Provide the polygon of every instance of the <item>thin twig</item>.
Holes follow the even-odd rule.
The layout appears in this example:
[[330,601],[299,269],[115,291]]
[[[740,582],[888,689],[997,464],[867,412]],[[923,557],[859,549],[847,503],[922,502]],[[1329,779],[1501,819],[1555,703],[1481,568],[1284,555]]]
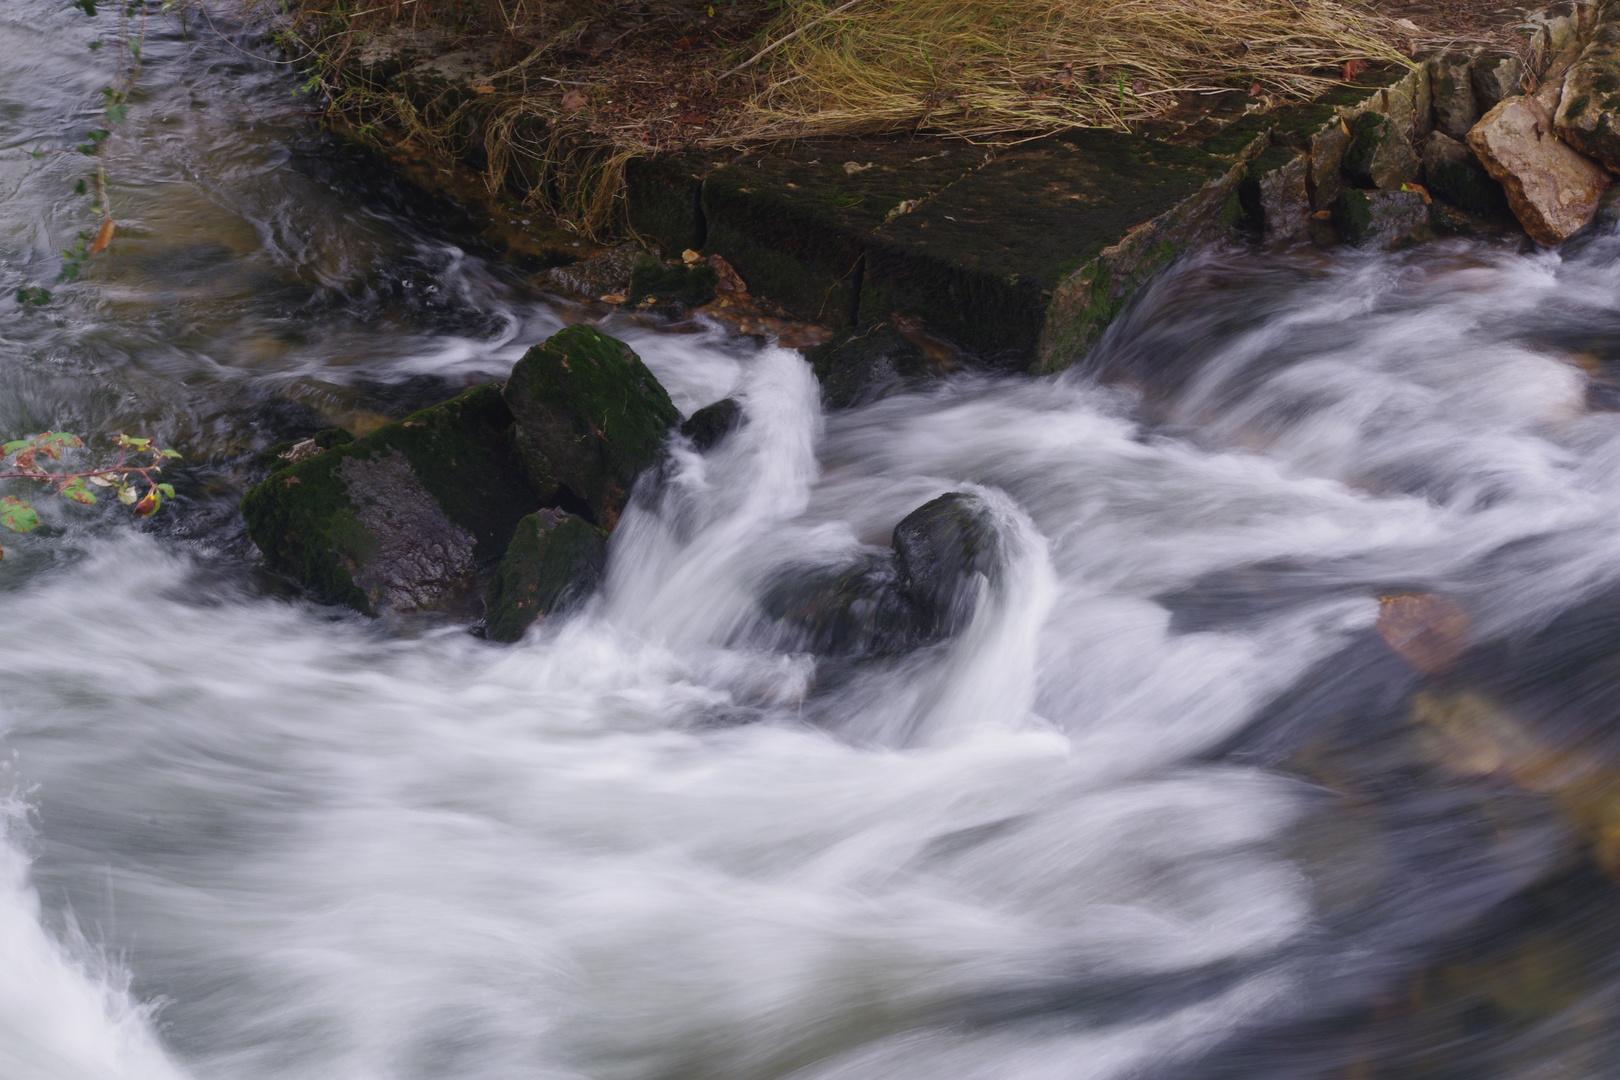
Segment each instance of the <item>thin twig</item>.
[[816,25],[854,6],[859,0],[848,0],[844,4],[812,20],[801,27],[770,44],[744,62],[716,77],[716,83],[752,65],[780,46],[798,37]]

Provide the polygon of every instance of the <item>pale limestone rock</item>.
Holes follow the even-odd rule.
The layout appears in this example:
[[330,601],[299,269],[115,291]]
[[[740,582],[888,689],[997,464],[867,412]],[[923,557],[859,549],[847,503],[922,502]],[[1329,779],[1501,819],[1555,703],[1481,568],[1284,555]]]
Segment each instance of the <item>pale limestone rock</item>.
[[1468,134],[1468,143],[1491,176],[1502,185],[1514,214],[1535,241],[1552,247],[1563,242],[1591,221],[1609,179],[1601,166],[1572,149],[1556,136],[1553,125],[1554,101],[1549,94],[1516,96],[1498,103]]

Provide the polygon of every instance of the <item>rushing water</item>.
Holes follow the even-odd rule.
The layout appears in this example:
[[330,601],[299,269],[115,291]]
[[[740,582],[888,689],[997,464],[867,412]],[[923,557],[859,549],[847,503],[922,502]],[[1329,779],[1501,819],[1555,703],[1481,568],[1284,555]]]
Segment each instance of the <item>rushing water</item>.
[[[100,25],[52,0],[8,0],[0,25],[0,429],[141,430],[185,451],[181,499],[146,527],[116,508],[50,508],[47,529],[6,543],[1,572],[0,1078],[975,1080],[1615,1076],[1620,944],[1620,766],[1620,418],[1604,365],[1620,361],[1620,236],[1600,234],[1559,254],[1453,243],[1399,255],[1215,253],[1178,268],[1074,372],[1048,380],[967,375],[824,416],[809,367],[795,351],[617,322],[685,411],[735,393],[747,423],[707,455],[675,443],[673,468],[615,533],[606,587],[588,608],[504,648],[453,627],[403,634],[309,602],[255,571],[234,512],[241,454],[333,422],[364,426],[494,376],[573,314],[514,272],[464,249],[436,209],[320,135],[292,75],[201,28],[155,23],[137,105],[108,153],[119,239],[45,309],[18,308],[14,290],[53,279],[59,250],[93,221],[73,187],[88,159],[22,152],[73,146],[94,123],[109,54],[86,52]],[[881,548],[909,510],[949,490],[977,492],[991,511],[1003,556],[963,634],[901,658],[840,665],[784,650],[760,607],[763,590],[789,568],[837,565]],[[1467,610],[1474,648],[1445,675],[1423,675],[1378,637],[1379,594],[1436,591]]]

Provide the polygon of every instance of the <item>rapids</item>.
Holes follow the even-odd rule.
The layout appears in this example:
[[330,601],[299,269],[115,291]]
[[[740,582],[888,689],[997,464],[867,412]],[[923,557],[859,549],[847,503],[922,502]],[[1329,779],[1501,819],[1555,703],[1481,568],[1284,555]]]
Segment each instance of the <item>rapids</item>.
[[[240,455],[315,427],[401,413],[491,377],[577,313],[517,272],[462,246],[443,210],[321,134],[294,73],[204,26],[155,21],[138,99],[107,155],[120,234],[109,254],[37,311],[10,299],[21,286],[49,282],[89,207],[71,191],[87,160],[66,152],[95,121],[106,56],[85,51],[103,26],[52,0],[11,0],[0,14],[0,414],[6,432],[149,433],[186,453],[177,503],[144,527],[117,508],[49,508],[45,530],[4,542],[0,574],[0,1076],[8,1080],[540,1080],[1109,1080],[1127,1077],[1612,1077],[1620,926],[1613,885],[1581,852],[1590,834],[1555,796],[1437,746],[1409,715],[1427,684],[1376,636],[1381,592],[1435,590],[1466,606],[1477,641],[1509,643],[1491,693],[1512,698],[1516,641],[1605,658],[1546,739],[1612,758],[1620,616],[1559,622],[1620,586],[1620,417],[1606,373],[1620,358],[1620,235],[1604,230],[1557,253],[1454,241],[1401,254],[1213,252],[1175,268],[1074,371],[1046,380],[967,373],[828,415],[801,355],[702,326],[664,329],[611,318],[687,412],[731,393],[744,403],[744,427],[706,455],[677,440],[664,483],[645,486],[613,539],[605,588],[585,609],[502,648],[454,627],[397,632],[307,601],[257,571],[233,513]],[[903,657],[840,666],[777,647],[759,598],[775,575],[880,550],[900,517],[945,491],[973,491],[989,505],[1005,556],[962,635]]]

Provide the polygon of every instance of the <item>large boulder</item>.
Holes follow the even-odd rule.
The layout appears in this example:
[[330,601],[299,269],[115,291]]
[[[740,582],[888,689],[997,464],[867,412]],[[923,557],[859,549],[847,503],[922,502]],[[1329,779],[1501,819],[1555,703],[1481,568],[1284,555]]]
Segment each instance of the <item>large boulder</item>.
[[1544,101],[1544,95],[1523,95],[1506,99],[1488,112],[1468,134],[1468,144],[1490,175],[1502,185],[1513,213],[1535,241],[1550,247],[1561,243],[1591,222],[1609,178],[1600,165],[1574,151],[1555,134],[1553,119],[1555,102]]
[[895,527],[890,552],[866,555],[845,566],[792,570],[780,577],[766,593],[761,604],[776,624],[780,646],[836,657],[892,655],[950,638],[966,628],[976,609],[982,581],[994,575],[1000,558],[999,539],[984,502],[966,493],[947,493],[914,510]]
[[1575,149],[1598,160],[1612,172],[1620,172],[1620,21],[1600,24],[1577,61],[1567,72],[1554,122],[1557,134]]
[[520,519],[506,552],[494,573],[486,590],[485,637],[498,642],[516,642],[530,626],[548,614],[565,611],[587,598],[596,587],[607,561],[607,534],[580,517],[560,510],[544,509]]
[[271,570],[289,576],[325,600],[345,604],[369,615],[452,609],[475,595],[477,568],[494,561],[504,550],[519,519],[539,506],[508,440],[511,417],[497,386],[490,384],[392,423],[363,438],[322,451],[313,439],[286,452],[282,465],[245,495],[240,506],[250,535]]
[[681,419],[662,386],[628,346],[590,326],[574,324],[529,350],[515,367],[502,393],[515,421],[514,443],[535,489],[545,501],[568,503],[570,495],[586,508],[598,526],[611,530],[618,520],[638,475],[660,458],[665,433]]

